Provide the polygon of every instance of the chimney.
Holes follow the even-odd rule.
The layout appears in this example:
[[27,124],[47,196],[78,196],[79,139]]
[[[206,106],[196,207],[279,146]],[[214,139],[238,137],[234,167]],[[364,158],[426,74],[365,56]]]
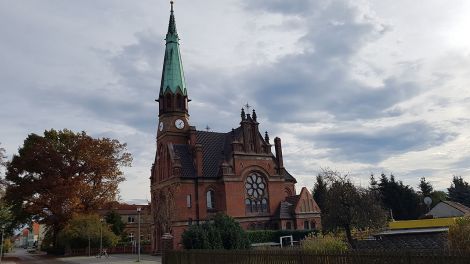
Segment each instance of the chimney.
[[195,158],[196,158],[195,162],[196,172],[198,177],[202,177],[203,175],[203,162],[202,149],[202,145],[200,144],[196,144],[195,147]]
[[196,144],[196,130],[195,126],[190,126],[189,130],[190,134],[190,144],[193,148]]
[[275,145],[276,159],[279,170],[280,169],[284,168],[283,163],[282,149],[281,144],[281,139],[278,137],[277,136],[274,140]]

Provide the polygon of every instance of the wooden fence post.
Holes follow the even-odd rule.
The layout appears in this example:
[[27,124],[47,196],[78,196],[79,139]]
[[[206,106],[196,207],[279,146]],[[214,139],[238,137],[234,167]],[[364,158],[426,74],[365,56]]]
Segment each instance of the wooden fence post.
[[170,233],[166,233],[164,234],[163,234],[161,242],[162,243],[161,247],[162,251],[162,264],[169,264],[167,258],[167,252],[173,249],[173,237]]

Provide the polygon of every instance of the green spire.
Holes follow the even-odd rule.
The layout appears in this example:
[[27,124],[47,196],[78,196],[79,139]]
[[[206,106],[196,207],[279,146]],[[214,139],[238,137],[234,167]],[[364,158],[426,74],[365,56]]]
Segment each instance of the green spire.
[[173,1],[171,1],[171,10],[168,31],[166,35],[166,45],[162,75],[160,91],[160,95],[162,95],[168,91],[174,94],[179,90],[182,95],[186,96],[187,93],[182,62],[179,47],[179,40],[177,32],[173,8]]

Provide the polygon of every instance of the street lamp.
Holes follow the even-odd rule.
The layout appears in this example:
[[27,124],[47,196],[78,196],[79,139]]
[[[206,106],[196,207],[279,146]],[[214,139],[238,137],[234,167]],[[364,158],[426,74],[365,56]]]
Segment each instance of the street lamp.
[[140,251],[141,242],[140,229],[140,224],[141,220],[140,216],[141,212],[141,207],[137,207],[138,217],[138,257],[137,262],[140,262],[141,258],[140,253],[141,249]]
[[102,218],[100,218],[100,250],[99,255],[100,259],[103,253],[102,233],[103,223],[104,219]]

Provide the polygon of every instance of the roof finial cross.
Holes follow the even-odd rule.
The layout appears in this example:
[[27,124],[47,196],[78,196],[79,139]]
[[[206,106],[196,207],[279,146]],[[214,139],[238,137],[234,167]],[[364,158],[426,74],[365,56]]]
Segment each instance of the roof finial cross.
[[171,12],[173,12],[173,7],[174,1],[172,0],[170,1],[171,7]]
[[249,111],[251,107],[248,103],[248,102],[243,106],[245,107],[247,112],[249,113]]
[[211,128],[210,128],[207,124],[205,128],[207,132],[209,132]]

